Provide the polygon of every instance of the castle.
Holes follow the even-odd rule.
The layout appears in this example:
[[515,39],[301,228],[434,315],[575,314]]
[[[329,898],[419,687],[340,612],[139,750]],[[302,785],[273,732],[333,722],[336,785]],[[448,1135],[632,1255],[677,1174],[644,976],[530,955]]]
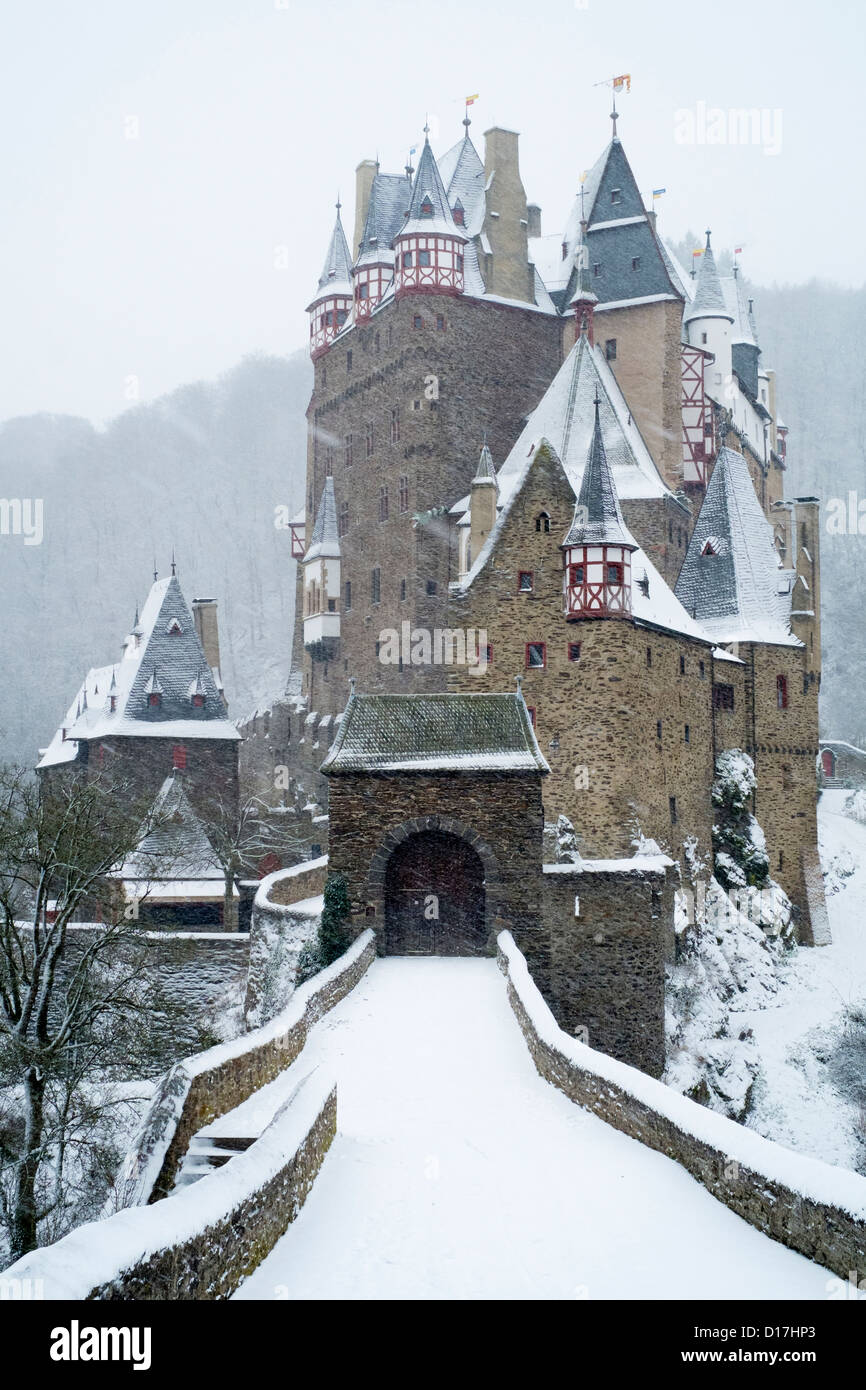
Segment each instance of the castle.
[[800,941],[822,939],[824,910],[816,841],[816,774],[821,671],[818,499],[784,497],[786,430],[777,414],[775,375],[762,361],[755,316],[738,276],[720,277],[708,233],[696,276],[685,272],[659,235],[624,152],[613,111],[613,138],[585,177],[563,232],[542,234],[540,207],[526,201],[513,131],[487,130],[482,160],[469,133],[437,160],[426,136],[417,169],[389,175],[368,159],[358,166],[353,246],[347,242],[339,210],[309,314],[314,384],[309,410],[306,506],[292,528],[298,566],[293,671],[286,698],[243,728],[242,774],[267,795],[276,763],[287,763],[315,800],[327,800],[321,763],[341,724],[352,678],[366,695],[512,692],[517,675],[544,761],[543,817],[571,819],[586,859],[619,860],[650,839],[676,862],[712,862],[713,773],[719,752],[738,747],[753,757],[758,781],[752,810],[766,835],[771,872],[795,905]]

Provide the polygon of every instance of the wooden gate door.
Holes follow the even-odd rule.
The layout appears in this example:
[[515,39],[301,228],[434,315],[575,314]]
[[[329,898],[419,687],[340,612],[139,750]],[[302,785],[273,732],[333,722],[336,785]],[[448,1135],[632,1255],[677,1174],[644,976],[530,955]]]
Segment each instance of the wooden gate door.
[[411,836],[393,852],[388,864],[385,889],[385,948],[387,954],[410,955],[476,955],[484,953],[486,941],[484,876],[481,860],[473,848],[456,836],[436,831],[428,831]]

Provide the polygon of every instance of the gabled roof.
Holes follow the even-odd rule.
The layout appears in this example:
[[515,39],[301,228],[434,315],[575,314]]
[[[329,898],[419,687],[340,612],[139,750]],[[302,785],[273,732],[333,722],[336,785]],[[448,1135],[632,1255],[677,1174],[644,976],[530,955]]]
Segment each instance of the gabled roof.
[[[790,631],[792,571],[781,570],[773,541],[773,528],[761,509],[744,456],[724,446],[719,453],[676,586],[676,596],[717,643],[758,642],[798,646],[802,644]],[[703,553],[710,538],[712,553]]]
[[353,290],[351,276],[352,260],[343,228],[338,203],[337,215],[328,250],[318,284],[317,294],[310,303],[314,304],[324,296],[334,294],[352,296]]
[[608,544],[637,547],[624,522],[618,498],[606,457],[599,415],[599,398],[596,398],[593,434],[586,466],[582,478],[572,525],[564,541],[564,545],[597,545]]
[[209,880],[224,883],[225,874],[204,827],[189,801],[182,783],[182,774],[175,772],[166,779],[156,797],[141,840],[120,868],[114,870],[113,877],[145,883],[152,880]]
[[411,186],[405,175],[377,174],[373,180],[363,234],[358,253],[358,265],[383,261],[390,264],[393,260],[392,244],[394,237],[404,222],[411,193]]
[[351,695],[340,730],[320,770],[328,775],[361,772],[491,771],[546,774],[550,769],[540,751],[521,692],[507,694]]
[[[115,665],[90,670],[38,766],[42,768],[74,760],[78,752],[78,741],[115,737],[173,737],[183,739],[229,739],[237,742],[240,737],[233,723],[226,717],[225,708],[196,631],[194,621],[175,576],[154,582],[137,624],[124,643],[122,659]],[[188,693],[192,682],[200,677],[206,699],[204,707],[193,711]],[[149,706],[149,693],[162,694],[159,708]],[[176,618],[180,632],[169,631]]]
[[[425,141],[412,189],[407,218],[397,235],[409,233],[445,233],[459,239],[466,240],[463,230],[454,223],[444,184],[428,140],[425,135]],[[429,205],[430,213],[422,213],[422,208]]]
[[304,558],[303,564],[321,557],[340,558],[340,549],[333,479],[330,475],[326,478],[311,537],[310,546]]
[[733,321],[733,316],[726,303],[711,246],[711,233],[706,231],[706,246],[701,257],[693,299],[686,309],[684,316],[684,324],[700,318],[721,318]]
[[587,336],[582,334],[568,355],[539,403],[531,413],[521,434],[503,464],[498,476],[501,498],[505,500],[531,451],[542,437],[548,439],[561,460],[575,493],[579,492],[594,430],[596,393],[600,398],[600,423],[606,455],[620,499],[660,497],[672,495],[663,480],[635,423],[612,371],[599,347],[591,348]]

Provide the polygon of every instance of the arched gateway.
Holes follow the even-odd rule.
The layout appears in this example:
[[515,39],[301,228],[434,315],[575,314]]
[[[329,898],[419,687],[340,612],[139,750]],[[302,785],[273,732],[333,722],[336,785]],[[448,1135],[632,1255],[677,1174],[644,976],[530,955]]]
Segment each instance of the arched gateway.
[[426,830],[411,835],[393,850],[386,866],[384,951],[390,955],[475,955],[484,953],[486,945],[484,866],[476,850],[459,836],[436,830]]

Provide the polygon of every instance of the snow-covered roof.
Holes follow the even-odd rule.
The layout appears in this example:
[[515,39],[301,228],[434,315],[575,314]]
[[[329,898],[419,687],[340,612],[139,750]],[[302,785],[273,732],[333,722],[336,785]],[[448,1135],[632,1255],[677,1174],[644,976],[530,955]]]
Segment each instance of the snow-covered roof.
[[462,240],[467,240],[465,232],[455,224],[441,175],[428,140],[425,135],[425,142],[414,181],[406,220],[397,235],[416,234],[443,234]]
[[733,321],[733,316],[727,305],[716,266],[708,230],[707,238],[697,277],[694,297],[684,312],[684,324],[700,318],[721,318]]
[[[773,528],[760,506],[744,456],[726,446],[720,450],[676,586],[676,595],[717,643],[758,642],[796,646],[802,645],[790,630],[791,586],[779,582],[794,572],[782,569],[773,539]],[[708,538],[714,539],[714,553],[703,553]]]
[[635,547],[635,542],[626,527],[606,457],[599,417],[599,401],[596,397],[594,429],[587,462],[581,482],[573,523],[564,541],[565,545],[610,544]]
[[[114,737],[172,737],[180,739],[241,739],[238,731],[226,715],[224,703],[206,659],[191,614],[175,576],[154,582],[139,619],[124,643],[122,659],[114,665],[90,669],[39,764],[40,769],[74,760],[78,752],[78,741]],[[188,693],[191,683],[199,679],[206,698],[203,707],[193,710]],[[148,685],[161,690],[160,706],[150,707]]]
[[377,173],[373,180],[357,265],[380,262],[391,263],[393,259],[392,245],[394,237],[404,222],[411,193],[411,186],[406,176]]
[[752,324],[738,274],[727,277],[722,277],[720,281],[725,302],[733,322],[731,338],[732,344],[743,344],[757,348],[757,343],[752,330]]
[[180,892],[178,883],[210,885],[210,890],[202,888],[199,895],[218,894],[225,880],[225,874],[201,821],[192,807],[184,789],[181,773],[176,771],[165,780],[156,797],[140,842],[122,865],[113,871],[112,877],[146,886],[149,897],[159,885],[163,898]]
[[353,290],[351,274],[352,260],[343,228],[338,204],[336,220],[323,267],[318,283],[318,288],[310,307],[327,296],[336,295],[352,296]]
[[323,557],[340,558],[340,549],[333,477],[328,476],[325,481],[311,537],[310,546],[304,558],[304,563]]
[[447,193],[448,202],[453,210],[459,200],[464,212],[464,227],[468,235],[474,236],[480,233],[485,211],[485,188],[484,165],[467,131],[466,135],[438,160],[440,174]]
[[387,772],[422,771],[484,771],[548,773],[549,768],[540,750],[523,697],[519,692],[503,694],[452,694],[351,696],[339,732],[320,770],[328,775],[364,771]]

